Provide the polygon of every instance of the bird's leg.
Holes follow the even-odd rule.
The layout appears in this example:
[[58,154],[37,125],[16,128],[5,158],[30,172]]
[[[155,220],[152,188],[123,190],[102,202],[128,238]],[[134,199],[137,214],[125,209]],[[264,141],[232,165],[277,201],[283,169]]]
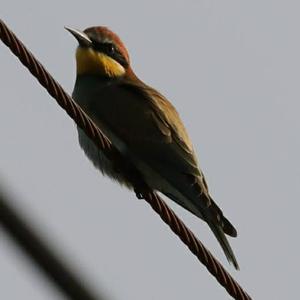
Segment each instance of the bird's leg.
[[143,192],[139,191],[141,190],[137,188],[134,188],[134,192],[135,192],[137,198],[140,199],[144,199]]
[[136,184],[134,187],[134,191],[136,195],[137,198],[140,199],[145,199],[145,195],[146,195],[152,192],[152,191],[145,183],[145,182],[140,181],[137,186]]
[[140,173],[135,167],[135,166],[125,159],[122,159],[118,158],[120,159],[116,159],[112,160],[115,171],[121,174],[125,177],[127,181],[131,183],[134,188],[134,191],[138,199],[144,199],[145,195],[151,191],[151,190],[148,186],[144,180],[142,175]]

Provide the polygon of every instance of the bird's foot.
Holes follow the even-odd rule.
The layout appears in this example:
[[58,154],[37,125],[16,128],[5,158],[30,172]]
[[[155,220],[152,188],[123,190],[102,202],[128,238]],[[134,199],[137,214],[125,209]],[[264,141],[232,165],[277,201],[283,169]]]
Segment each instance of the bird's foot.
[[140,199],[144,199],[144,192],[140,189],[135,188],[134,191],[136,195],[137,198]]

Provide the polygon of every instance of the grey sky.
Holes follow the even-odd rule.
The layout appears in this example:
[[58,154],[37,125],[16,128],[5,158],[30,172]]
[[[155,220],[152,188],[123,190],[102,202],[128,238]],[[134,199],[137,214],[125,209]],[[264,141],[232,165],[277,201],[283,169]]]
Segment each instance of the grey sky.
[[[64,87],[71,93],[75,77],[74,40],[64,29],[65,25],[81,29],[93,25],[106,25],[119,34],[129,50],[134,70],[144,81],[158,89],[171,100],[180,113],[191,136],[212,195],[238,229],[239,238],[230,240],[242,269],[237,273],[229,266],[212,234],[204,223],[175,205],[171,204],[177,213],[255,299],[295,299],[298,294],[299,243],[298,222],[300,186],[299,154],[300,150],[299,133],[300,23],[299,14],[300,4],[296,1],[257,0],[247,1],[228,0],[186,1],[83,1],[12,1],[1,0],[1,17],[15,32]],[[160,220],[145,202],[136,200],[134,195],[105,178],[93,168],[79,148],[74,124],[2,44],[0,48],[0,75],[1,89],[0,134],[1,138],[0,177],[22,201],[18,204],[28,216],[32,216],[39,226],[88,279],[93,286],[103,288],[114,299],[231,299],[170,230]],[[0,248],[0,299],[11,299],[61,299],[58,295],[19,253],[8,239],[1,233]]]

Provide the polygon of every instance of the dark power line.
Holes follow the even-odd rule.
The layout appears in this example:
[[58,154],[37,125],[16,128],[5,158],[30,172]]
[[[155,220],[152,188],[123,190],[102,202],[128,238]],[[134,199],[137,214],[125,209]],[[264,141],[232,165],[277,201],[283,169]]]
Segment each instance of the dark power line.
[[42,239],[35,231],[33,228],[10,203],[12,203],[12,199],[5,194],[0,189],[0,224],[5,231],[32,261],[59,290],[68,298],[72,300],[104,300],[106,297],[94,294],[86,287],[81,279],[71,271],[71,270],[59,257]]

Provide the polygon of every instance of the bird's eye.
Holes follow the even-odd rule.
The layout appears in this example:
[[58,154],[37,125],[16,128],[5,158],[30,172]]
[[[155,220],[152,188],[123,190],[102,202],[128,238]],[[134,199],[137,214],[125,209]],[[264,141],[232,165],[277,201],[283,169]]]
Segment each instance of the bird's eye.
[[95,41],[93,41],[93,48],[97,50],[98,51],[106,53],[106,54],[111,55],[115,54],[117,52],[116,49],[115,45],[112,43],[106,42],[106,43]]
[[104,44],[105,46],[105,50],[106,50],[108,54],[114,54],[116,50],[115,46],[113,45],[115,44],[110,43],[106,43]]

